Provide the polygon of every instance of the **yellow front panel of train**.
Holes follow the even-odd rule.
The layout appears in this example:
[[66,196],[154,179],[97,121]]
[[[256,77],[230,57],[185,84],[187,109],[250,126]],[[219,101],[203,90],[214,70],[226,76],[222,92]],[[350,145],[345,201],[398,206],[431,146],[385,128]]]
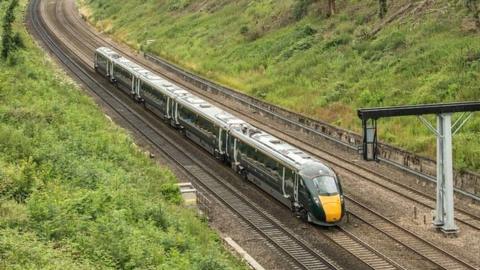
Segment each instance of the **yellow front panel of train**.
[[319,196],[321,203],[325,213],[326,218],[326,222],[335,222],[340,220],[342,213],[342,209],[341,204],[340,195],[336,195],[332,196]]

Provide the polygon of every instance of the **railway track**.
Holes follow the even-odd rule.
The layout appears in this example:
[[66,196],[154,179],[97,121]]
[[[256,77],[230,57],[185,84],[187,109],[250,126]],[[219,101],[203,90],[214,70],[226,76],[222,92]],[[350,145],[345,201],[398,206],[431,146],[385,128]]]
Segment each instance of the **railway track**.
[[361,260],[368,265],[373,269],[378,270],[406,269],[394,261],[390,259],[379,251],[375,249],[344,228],[342,227],[335,227],[332,233],[325,233],[331,240],[348,251],[350,253]]
[[[232,106],[227,108],[214,100],[202,90],[199,91],[189,85],[170,72],[166,74],[165,70],[161,71],[145,61],[141,63],[150,68],[183,86],[194,91],[218,106],[240,116],[249,122],[267,131],[271,130],[276,135],[282,139],[317,157],[326,163],[349,174],[355,175],[357,179],[359,178],[414,202],[421,206],[431,209],[435,209],[435,202],[436,198],[432,194],[427,194],[400,182],[394,179],[389,178],[371,169],[357,165],[352,165],[350,160],[334,153],[325,151],[307,140],[300,140],[292,134],[287,134],[285,130],[273,125],[259,121],[249,113]],[[94,51],[100,44],[112,47],[130,57],[136,57],[116,44],[103,38],[87,26],[83,30],[87,31],[88,37],[83,42],[88,44],[89,50]],[[74,9],[74,2],[70,1],[62,5],[56,5],[57,13],[62,20],[61,22],[73,33],[78,33],[74,27],[85,23],[79,16],[66,16],[66,8]],[[459,222],[472,228],[480,231],[480,216],[471,213],[457,206],[455,219]],[[168,67],[171,71],[178,68],[159,59],[154,59],[153,63]],[[249,103],[248,106],[260,110],[262,109],[253,104]],[[69,18],[75,21],[73,26]],[[279,115],[273,115],[276,117],[284,117]]]
[[477,269],[479,268],[457,257],[419,236],[415,233],[399,226],[393,221],[377,212],[373,211],[363,204],[347,196],[346,196],[349,206],[349,213],[378,231],[400,244],[418,254],[441,269],[446,269],[450,270],[457,269]]
[[[349,252],[374,269],[403,269],[403,268],[380,253],[372,248],[355,236],[340,228],[336,234],[336,238],[332,240],[340,245]],[[101,45],[105,45],[105,41],[95,33],[92,32],[91,35],[81,37],[80,31],[76,31],[72,23],[68,20],[64,9],[65,5],[56,5],[56,11],[63,19],[58,21],[63,25],[65,31],[70,33],[70,38],[78,40],[73,47],[72,51],[78,55],[82,55],[85,59],[89,59],[94,49]],[[296,250],[283,249],[277,246],[280,244],[287,246],[292,246],[288,239],[276,234],[282,229],[276,229],[260,233],[267,238],[270,236],[272,243],[285,253],[297,253]],[[246,212],[246,215],[252,217],[252,220],[247,222],[252,226],[257,226],[260,228],[267,226],[264,219],[260,219],[256,217],[250,212]],[[206,171],[196,164],[187,161],[188,164],[184,166],[185,171],[198,169],[203,170],[208,176],[208,171]],[[308,255],[300,256],[299,259],[307,262],[312,262],[316,260],[311,258],[312,254]],[[297,262],[296,265],[301,268],[308,269],[317,269],[316,266],[305,266]],[[217,199],[220,196],[227,198],[230,196],[223,191],[219,191],[216,195]],[[109,42],[106,46],[114,47],[118,50],[123,51],[114,44]],[[402,245],[406,245],[399,237],[395,237]],[[238,111],[237,114],[240,113],[246,117],[250,118],[252,117]],[[89,63],[84,60],[84,66],[89,67]],[[292,245],[296,248],[302,246],[302,243],[296,245]],[[184,83],[180,83],[178,79],[173,79],[178,83],[184,85]],[[476,269],[474,267],[458,269]],[[414,192],[412,193],[422,197],[422,195]],[[358,174],[353,168],[352,173]],[[416,248],[411,250],[418,253]],[[232,201],[233,205],[239,202]],[[204,180],[205,183],[212,179]],[[369,210],[371,215],[376,215]],[[331,269],[327,265],[325,269]],[[368,213],[364,215],[368,218]],[[32,1],[38,3],[38,0]],[[361,176],[365,178],[368,176]],[[434,261],[432,262],[439,265]],[[340,166],[338,164],[334,166]]]
[[233,187],[214,176],[198,161],[188,155],[178,143],[167,137],[160,131],[148,123],[144,118],[104,87],[102,83],[98,82],[87,63],[78,64],[70,54],[64,51],[57,43],[51,35],[52,34],[38,15],[40,0],[32,0],[29,7],[29,22],[36,35],[41,39],[43,43],[61,62],[71,72],[88,87],[113,110],[160,151],[166,155],[180,167],[192,178],[196,179],[202,186],[237,214],[261,235],[263,236],[286,255],[290,257],[294,269],[342,269],[323,254],[311,248],[277,220],[264,211],[258,206],[251,202]]

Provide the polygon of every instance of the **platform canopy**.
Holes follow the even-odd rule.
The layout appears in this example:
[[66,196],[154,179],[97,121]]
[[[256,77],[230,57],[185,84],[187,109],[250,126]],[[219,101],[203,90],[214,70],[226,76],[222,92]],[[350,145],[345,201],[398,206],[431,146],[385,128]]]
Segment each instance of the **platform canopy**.
[[480,102],[457,102],[459,103],[437,104],[433,104],[413,105],[405,106],[383,107],[373,108],[359,109],[358,114],[359,118],[363,120],[384,118],[384,117],[407,116],[415,115],[438,114],[448,113],[469,112],[480,111]]

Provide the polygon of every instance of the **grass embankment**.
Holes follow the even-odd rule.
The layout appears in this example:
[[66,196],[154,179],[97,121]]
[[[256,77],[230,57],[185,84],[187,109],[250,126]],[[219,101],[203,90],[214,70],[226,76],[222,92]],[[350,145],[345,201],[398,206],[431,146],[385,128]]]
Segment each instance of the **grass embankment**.
[[[159,167],[137,148],[126,132],[109,121],[91,99],[82,92],[45,57],[43,52],[34,45],[21,23],[26,1],[22,1],[14,28],[23,38],[26,48],[15,52],[8,60],[0,62],[0,269],[104,269],[111,268],[134,269],[225,269],[244,268],[238,262],[224,251],[218,237],[192,211],[182,208],[175,178],[169,170]],[[9,1],[1,1],[0,12],[2,16]]]
[[[141,47],[205,76],[249,94],[304,114],[356,131],[360,131],[360,123],[355,114],[357,108],[363,107],[476,100],[480,99],[480,35],[462,1],[433,1],[419,9],[412,8],[389,23],[373,36],[369,35],[381,21],[376,14],[378,1],[338,1],[338,15],[326,18],[322,4],[328,1],[288,0],[284,1],[212,0],[203,1],[177,0],[118,1],[112,0],[79,0],[85,3],[84,12],[97,27],[136,48]],[[381,140],[435,158],[435,137],[417,120],[411,117],[383,120],[381,124]],[[477,116],[455,138],[455,159],[457,168],[480,170],[480,120]],[[387,17],[402,9],[411,0],[391,1]],[[308,10],[307,15],[302,18],[303,10]],[[147,40],[154,41],[145,47]]]

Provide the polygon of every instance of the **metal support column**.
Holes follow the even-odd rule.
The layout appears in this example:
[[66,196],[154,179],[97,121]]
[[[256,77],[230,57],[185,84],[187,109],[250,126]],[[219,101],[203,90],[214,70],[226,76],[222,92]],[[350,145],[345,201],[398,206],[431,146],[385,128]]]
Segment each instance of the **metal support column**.
[[459,228],[455,225],[454,214],[453,179],[452,136],[452,132],[451,113],[437,114],[437,196],[436,215],[433,223],[435,227],[439,228],[446,233],[457,233]]
[[375,119],[369,119],[362,122],[364,132],[363,137],[364,141],[363,142],[363,155],[365,160],[372,161],[376,161],[377,159],[377,120]]
[[436,228],[441,228],[445,224],[444,219],[445,215],[444,214],[443,193],[444,187],[443,158],[443,121],[441,115],[437,115],[437,128],[436,132],[437,140],[437,168],[436,199],[436,210],[434,219],[433,224]]

